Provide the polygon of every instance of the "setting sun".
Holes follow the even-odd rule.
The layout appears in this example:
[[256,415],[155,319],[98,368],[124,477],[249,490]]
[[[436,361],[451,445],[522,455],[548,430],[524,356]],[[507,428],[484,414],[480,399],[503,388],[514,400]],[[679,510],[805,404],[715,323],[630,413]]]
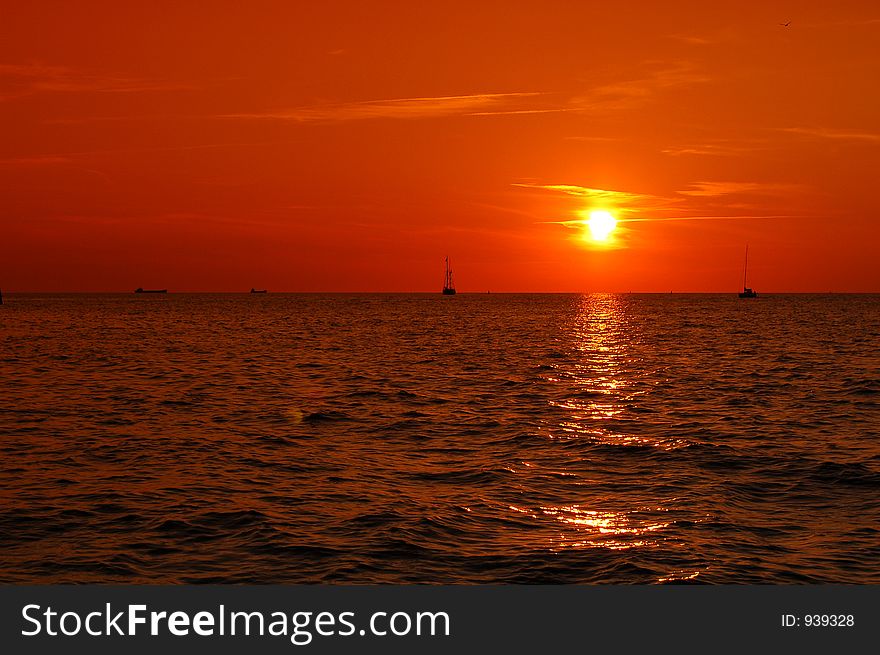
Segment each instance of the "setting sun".
[[590,238],[595,241],[602,242],[607,241],[616,227],[617,222],[610,212],[602,210],[590,212],[589,218],[586,222],[589,232]]

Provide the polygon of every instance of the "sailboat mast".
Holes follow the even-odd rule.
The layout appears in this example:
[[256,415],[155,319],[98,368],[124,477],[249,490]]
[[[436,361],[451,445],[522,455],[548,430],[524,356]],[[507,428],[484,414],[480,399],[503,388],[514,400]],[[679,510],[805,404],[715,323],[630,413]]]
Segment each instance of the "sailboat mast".
[[745,258],[744,270],[743,285],[743,289],[747,289],[747,275],[748,253],[748,243],[746,247]]
[[445,259],[446,269],[443,289],[442,291],[443,295],[455,295],[456,291],[454,287],[453,274],[450,264],[448,254]]

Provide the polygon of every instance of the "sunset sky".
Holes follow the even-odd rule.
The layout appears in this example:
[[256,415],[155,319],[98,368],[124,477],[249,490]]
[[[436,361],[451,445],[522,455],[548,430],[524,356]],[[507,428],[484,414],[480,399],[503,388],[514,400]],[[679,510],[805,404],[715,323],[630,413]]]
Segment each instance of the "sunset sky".
[[[440,291],[444,258],[451,256],[460,291],[738,291],[746,243],[750,248],[750,283],[759,291],[880,291],[880,6],[875,2],[410,2],[75,2],[5,3],[0,24],[0,245],[0,287],[5,291],[128,291],[139,286],[182,291],[245,291],[255,286],[277,291]],[[618,222],[608,242],[591,241],[582,220],[592,211],[608,211]]]

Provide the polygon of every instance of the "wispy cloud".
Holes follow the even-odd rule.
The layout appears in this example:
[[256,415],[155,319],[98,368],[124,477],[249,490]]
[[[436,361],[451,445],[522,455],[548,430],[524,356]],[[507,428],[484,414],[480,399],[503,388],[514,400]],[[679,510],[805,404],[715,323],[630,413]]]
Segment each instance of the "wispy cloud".
[[872,142],[880,142],[880,133],[843,130],[827,128],[816,128],[793,127],[789,128],[780,128],[780,131],[808,138]]
[[527,99],[544,95],[536,92],[518,92],[448,96],[400,98],[305,106],[280,111],[228,114],[224,118],[281,120],[296,122],[325,122],[379,119],[415,119],[459,115],[475,115],[498,112],[532,112],[536,109],[517,106]]
[[72,161],[70,157],[59,155],[39,155],[37,156],[32,156],[5,158],[0,159],[0,167],[12,168],[21,167],[32,167],[62,164],[66,164]]
[[598,188],[567,184],[547,184],[519,183],[512,185],[521,188],[542,190],[582,199],[573,212],[575,218],[552,221],[540,221],[541,223],[558,224],[572,229],[583,230],[587,212],[599,208],[613,211],[619,222],[627,222],[633,220],[641,220],[639,216],[650,215],[656,216],[674,212],[679,213],[684,210],[680,205],[684,199],[666,197],[643,193]]
[[784,219],[807,218],[803,214],[749,214],[745,215],[690,215],[674,216],[652,217],[639,217],[622,219],[622,222],[656,222],[679,221],[707,221],[730,220]]
[[692,183],[688,189],[677,191],[682,195],[696,197],[712,197],[732,195],[752,194],[762,195],[782,193],[800,188],[796,185],[772,183],[748,182],[711,182],[703,181]]
[[476,116],[487,116],[510,115],[544,114],[549,113],[556,113],[577,111],[577,108],[565,107],[554,107],[556,108],[532,109],[510,110],[488,111],[472,112],[467,115]]
[[538,184],[518,183],[513,186],[550,191],[584,199],[588,201],[573,210],[573,219],[540,222],[559,225],[576,230],[583,230],[587,211],[592,208],[612,209],[621,223],[683,221],[715,221],[809,218],[812,216],[768,211],[764,213],[749,204],[725,202],[719,205],[712,199],[721,196],[779,193],[786,190],[800,189],[795,185],[749,182],[696,182],[687,189],[668,196],[663,196],[627,191],[608,190],[567,184]]
[[589,199],[600,204],[620,205],[625,204],[638,204],[642,206],[646,203],[655,203],[661,199],[656,196],[629,192],[594,188],[568,184],[550,184],[516,183],[512,186],[524,188],[539,189],[558,192],[567,195]]
[[703,45],[710,45],[717,42],[715,40],[700,36],[681,34],[671,34],[666,37],[667,38],[679,41],[692,45],[702,46]]
[[[721,214],[717,215],[684,215],[653,217],[643,217],[639,216],[629,217],[617,217],[617,223],[621,224],[638,223],[657,223],[699,221],[731,221],[756,220],[803,219],[816,218],[818,217],[799,214]],[[574,219],[555,221],[538,221],[544,224],[560,225],[569,229],[581,232],[585,229],[586,216]]]
[[616,206],[624,205],[641,209],[662,209],[677,205],[686,200],[680,196],[707,198],[732,195],[771,195],[801,190],[801,185],[776,183],[730,181],[699,181],[690,184],[688,188],[676,192],[676,196],[663,196],[625,191],[610,190],[567,184],[513,183],[515,187],[547,190],[591,200],[595,203]]
[[663,149],[661,153],[673,156],[694,155],[717,156],[728,156],[738,154],[738,151],[713,145],[703,144],[705,145],[695,145],[679,147],[672,147]]
[[680,146],[671,146],[663,149],[661,153],[673,156],[685,156],[689,155],[698,156],[736,156],[766,149],[766,145],[750,144],[744,144],[741,140],[736,146],[732,143],[722,142],[691,143]]
[[641,104],[669,90],[705,83],[711,81],[711,77],[699,71],[686,61],[673,66],[660,69],[644,76],[598,86],[587,93],[573,99],[571,105],[583,111],[603,109],[622,110]]
[[496,116],[537,115],[561,113],[576,113],[587,114],[618,110],[642,104],[667,90],[708,81],[709,77],[696,71],[689,63],[678,63],[643,75],[608,84],[602,84],[577,94],[541,91],[393,98],[309,105],[273,110],[223,114],[217,117],[228,119],[271,120],[303,123],[318,122],[335,122],[377,119],[420,119],[453,116]]
[[62,66],[48,65],[37,63],[0,63],[0,100],[5,100],[42,93],[63,93],[86,92],[121,93],[148,92],[189,89],[194,87],[185,85],[150,79],[85,71]]

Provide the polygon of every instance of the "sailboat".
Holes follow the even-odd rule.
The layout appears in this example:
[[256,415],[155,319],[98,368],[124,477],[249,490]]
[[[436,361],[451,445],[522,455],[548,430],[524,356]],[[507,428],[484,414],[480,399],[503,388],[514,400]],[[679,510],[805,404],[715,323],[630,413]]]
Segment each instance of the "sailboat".
[[453,273],[452,269],[449,263],[449,257],[447,256],[445,261],[446,263],[446,268],[444,285],[442,291],[442,295],[456,295],[456,290],[454,286]]
[[738,294],[739,298],[757,298],[757,292],[747,286],[747,275],[748,253],[748,245],[746,246],[745,259],[744,271],[743,284],[743,291]]

